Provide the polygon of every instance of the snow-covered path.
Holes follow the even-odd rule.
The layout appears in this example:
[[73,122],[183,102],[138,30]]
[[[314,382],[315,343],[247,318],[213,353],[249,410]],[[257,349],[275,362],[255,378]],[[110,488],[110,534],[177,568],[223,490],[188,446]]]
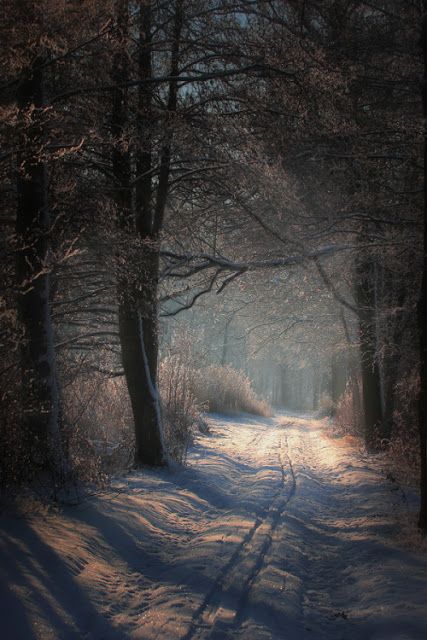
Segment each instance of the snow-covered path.
[[399,547],[394,541],[391,511],[394,496],[369,458],[326,437],[314,419],[281,415],[271,419],[214,417],[211,435],[199,437],[185,470],[135,472],[115,483],[113,491],[56,514],[48,513],[19,518],[2,514],[0,528],[0,627],[6,640],[131,639],[199,640],[237,638],[259,640],[424,640],[427,636],[427,557]]

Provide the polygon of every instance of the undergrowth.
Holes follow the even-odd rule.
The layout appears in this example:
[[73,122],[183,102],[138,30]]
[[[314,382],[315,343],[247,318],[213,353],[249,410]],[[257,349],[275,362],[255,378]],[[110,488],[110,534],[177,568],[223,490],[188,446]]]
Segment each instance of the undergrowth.
[[179,355],[171,355],[161,361],[159,369],[159,386],[162,404],[163,424],[165,442],[169,456],[178,463],[184,463],[194,429],[202,423],[200,407],[192,391],[192,379],[195,373],[186,366]]
[[229,366],[212,365],[198,371],[192,378],[192,390],[199,403],[206,406],[208,412],[245,412],[266,417],[271,415],[271,410],[267,402],[257,396],[252,387],[250,379],[244,374]]

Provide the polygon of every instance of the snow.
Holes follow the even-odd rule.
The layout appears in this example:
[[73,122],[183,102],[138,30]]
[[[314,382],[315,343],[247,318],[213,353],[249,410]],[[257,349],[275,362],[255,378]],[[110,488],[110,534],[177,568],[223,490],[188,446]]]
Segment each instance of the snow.
[[116,480],[111,490],[59,513],[2,514],[0,532],[0,592],[2,637],[12,640],[87,640],[136,639],[196,640],[237,638],[259,640],[420,640],[427,637],[427,556],[398,543],[393,508],[397,497],[381,474],[376,461],[360,452],[355,445],[329,439],[319,422],[309,417],[278,415],[268,420],[246,416],[227,418],[217,415],[210,419],[211,435],[200,435],[189,456],[188,468],[169,470],[144,470]]

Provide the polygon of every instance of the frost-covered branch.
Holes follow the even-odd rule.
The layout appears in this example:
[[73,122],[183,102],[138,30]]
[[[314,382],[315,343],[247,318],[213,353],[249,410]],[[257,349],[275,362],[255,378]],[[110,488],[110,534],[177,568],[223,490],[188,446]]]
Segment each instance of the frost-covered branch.
[[206,254],[179,254],[166,250],[160,251],[165,263],[161,276],[163,279],[167,277],[182,278],[190,277],[200,272],[213,268],[219,268],[224,271],[240,274],[250,271],[255,271],[299,265],[322,258],[334,255],[339,252],[351,250],[354,246],[347,245],[332,245],[324,247],[305,253],[276,258],[241,262],[232,260],[221,256]]

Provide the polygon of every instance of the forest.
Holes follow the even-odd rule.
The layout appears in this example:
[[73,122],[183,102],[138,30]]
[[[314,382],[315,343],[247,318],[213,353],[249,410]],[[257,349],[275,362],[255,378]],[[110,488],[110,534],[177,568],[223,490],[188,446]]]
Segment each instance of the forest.
[[[303,468],[330,470],[320,483],[350,477],[352,459],[361,474],[352,500],[362,499],[362,475],[387,514],[390,493],[380,493],[385,482],[412,503],[402,525],[422,540],[427,522],[427,4],[415,0],[0,0],[0,225],[0,507],[8,519],[24,501],[49,514],[39,544],[48,545],[50,528],[65,545],[85,546],[71,535],[63,509],[78,508],[119,489],[129,512],[132,491],[146,495],[137,512],[170,512],[173,492],[196,491],[188,476],[194,468],[207,500],[225,483],[228,503],[235,491],[246,506],[259,491],[260,523],[247,531],[201,603],[188,605],[190,625],[185,631],[167,609],[160,633],[149,613],[164,605],[150,604],[145,630],[135,636],[129,611],[125,627],[117,611],[103,611],[102,625],[91,630],[80,620],[99,615],[85,610],[83,593],[78,627],[62,621],[54,632],[21,620],[14,589],[8,638],[183,638],[338,639],[319,622],[320,600],[308,605],[313,632],[285,630],[285,617],[263,634],[257,625],[267,624],[264,607],[249,602],[254,593],[266,594],[264,571],[280,564],[285,537],[309,539],[310,532],[280,531],[306,483]],[[421,625],[410,635],[367,635],[357,624],[345,638],[425,638]],[[279,450],[276,470],[287,492],[276,495],[269,472],[274,448]],[[313,486],[299,516],[305,523],[317,519]],[[335,604],[324,619],[347,625],[347,605]],[[110,602],[143,587],[137,581],[113,596],[108,580]],[[237,451],[251,461],[219,471]],[[234,573],[246,586],[238,598],[230,587]],[[247,485],[226,483],[252,469]],[[177,582],[184,574],[175,559],[161,561],[176,568]],[[78,519],[81,536],[94,521]],[[252,553],[255,559],[246,579],[243,567]],[[256,539],[268,525],[270,543]],[[318,448],[325,437],[334,457]],[[199,525],[210,511],[200,506]],[[61,607],[73,615],[65,594]],[[226,609],[234,610],[230,633]],[[425,549],[418,563],[427,568]],[[144,536],[132,520],[134,536]]]

